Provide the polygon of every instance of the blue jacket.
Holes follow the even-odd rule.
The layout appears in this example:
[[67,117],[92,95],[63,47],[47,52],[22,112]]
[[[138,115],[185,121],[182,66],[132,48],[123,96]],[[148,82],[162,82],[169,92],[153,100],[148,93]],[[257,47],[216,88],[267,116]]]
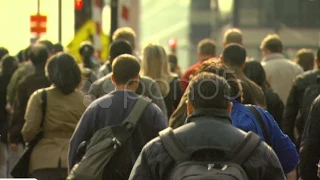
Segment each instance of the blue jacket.
[[[270,142],[273,149],[277,155],[285,173],[288,173],[295,169],[298,164],[299,158],[296,148],[288,136],[283,133],[274,119],[271,114],[259,107],[255,106],[262,116],[268,132],[269,134]],[[237,127],[247,132],[251,131],[254,132],[264,139],[262,131],[255,117],[248,108],[244,105],[236,101],[233,101],[233,106],[231,114],[232,124]]]
[[[77,153],[77,149],[80,144],[84,141],[90,140],[94,133],[103,128],[107,126],[111,126],[121,124],[131,111],[134,105],[138,98],[137,94],[131,91],[122,91],[114,91],[92,102],[85,112],[81,118],[70,142],[70,147],[68,159],[69,161],[69,170],[75,165],[76,161]],[[146,108],[141,116],[141,118],[138,123],[135,130],[132,135],[133,151],[133,159],[132,166],[142,149],[145,144],[154,138],[157,137],[159,132],[167,127],[167,122],[163,114],[156,104],[150,103]]]

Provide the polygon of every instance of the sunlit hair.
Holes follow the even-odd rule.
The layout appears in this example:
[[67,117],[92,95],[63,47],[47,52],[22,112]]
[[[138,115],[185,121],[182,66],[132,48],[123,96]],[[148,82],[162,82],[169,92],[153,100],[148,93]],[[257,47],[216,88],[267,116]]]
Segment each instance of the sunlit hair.
[[141,75],[143,76],[147,76],[155,80],[158,85],[163,96],[166,96],[169,92],[170,91],[169,84],[173,77],[173,75],[170,71],[166,53],[163,47],[159,45],[150,43],[144,48],[143,52],[143,56],[141,66]]
[[134,50],[135,45],[136,35],[135,31],[132,28],[128,27],[121,27],[123,28],[118,28],[114,33],[112,36],[113,41],[119,40],[123,40],[128,41],[133,48]]

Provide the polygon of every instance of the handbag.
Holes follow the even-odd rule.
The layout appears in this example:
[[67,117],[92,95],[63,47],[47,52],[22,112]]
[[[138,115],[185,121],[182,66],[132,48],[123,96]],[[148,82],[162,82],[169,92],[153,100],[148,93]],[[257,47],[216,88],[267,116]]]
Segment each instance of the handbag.
[[[25,178],[29,177],[29,167],[31,154],[34,148],[41,139],[42,139],[43,135],[43,131],[41,130],[36,136],[33,140],[27,143],[26,144],[24,151],[22,155],[14,166],[11,172],[11,175],[15,178]],[[43,127],[43,125],[45,117],[47,102],[47,95],[45,90],[43,89],[42,93],[41,91],[42,107],[42,115],[41,126],[39,127]]]

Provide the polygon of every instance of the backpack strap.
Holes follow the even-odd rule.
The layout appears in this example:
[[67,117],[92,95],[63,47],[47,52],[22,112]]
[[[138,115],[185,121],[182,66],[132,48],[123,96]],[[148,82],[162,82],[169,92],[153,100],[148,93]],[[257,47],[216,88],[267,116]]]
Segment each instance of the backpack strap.
[[43,89],[41,93],[42,105],[41,103],[42,107],[42,118],[41,122],[40,127],[44,127],[43,126],[45,120],[45,116],[47,107],[47,93],[45,89]]
[[244,163],[255,149],[258,147],[261,141],[261,139],[259,136],[254,133],[250,131],[245,137],[243,141],[236,147],[234,151],[230,154],[229,159],[233,162],[240,165]]
[[258,122],[259,125],[262,130],[263,135],[267,144],[271,146],[271,143],[268,131],[267,130],[266,126],[260,113],[253,105],[246,105],[251,112],[255,117]]
[[137,124],[140,119],[141,116],[144,111],[145,108],[151,103],[151,99],[143,97],[140,97],[136,102],[133,108],[129,114],[124,121],[123,124],[124,125],[129,129],[135,129],[135,128]]
[[177,164],[186,160],[190,157],[188,153],[183,150],[185,149],[183,145],[174,135],[172,128],[170,128],[170,127],[165,129],[160,132],[159,133],[161,141],[164,147],[169,154],[175,161]]

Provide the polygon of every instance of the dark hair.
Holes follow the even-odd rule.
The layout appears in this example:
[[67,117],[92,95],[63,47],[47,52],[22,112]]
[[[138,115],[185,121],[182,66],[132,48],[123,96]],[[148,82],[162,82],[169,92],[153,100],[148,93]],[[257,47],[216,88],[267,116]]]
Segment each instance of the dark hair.
[[59,43],[57,43],[53,45],[53,53],[55,54],[61,52],[65,51],[64,50],[64,47]]
[[264,90],[266,90],[268,87],[269,89],[269,84],[267,82],[266,78],[266,74],[260,62],[253,60],[249,60],[251,61],[247,61],[245,67],[243,71],[247,77],[258,85]]
[[66,53],[59,53],[55,55],[54,55],[49,59],[47,64],[46,67],[46,72],[47,76],[55,86],[59,89],[65,94],[69,94],[73,92],[79,85],[81,81],[81,73],[80,69],[75,60],[72,56]]
[[91,59],[94,54],[95,50],[91,43],[89,42],[82,42],[80,46],[79,53],[82,57],[82,61],[85,68],[93,69],[94,67],[94,65]]
[[175,73],[175,69],[177,68],[178,64],[178,60],[176,55],[172,53],[168,55],[168,59],[170,66],[170,71],[174,73]]
[[36,43],[42,44],[46,47],[49,53],[49,54],[53,53],[53,48],[54,46],[52,42],[48,40],[41,40]]
[[262,49],[266,49],[273,53],[282,53],[283,49],[283,45],[281,41],[279,36],[275,34],[270,34],[272,35],[269,35],[264,39],[263,40],[260,47]]
[[216,44],[214,40],[208,38],[206,39],[201,40],[198,44],[198,53],[202,54],[200,55],[216,56]]
[[0,61],[5,55],[9,54],[9,52],[6,48],[2,47],[0,47]]
[[320,47],[317,51],[317,59],[320,60]]
[[120,84],[124,84],[128,83],[139,74],[140,70],[140,66],[139,62],[137,58],[133,56],[128,54],[123,54],[125,55],[121,55],[116,58],[115,59],[112,64],[113,74],[116,82],[115,83],[119,85]]
[[7,55],[6,55],[4,56],[3,56],[1,60],[2,74],[5,75],[12,76],[15,71],[18,67],[18,61],[15,57]]
[[311,49],[300,49],[297,53],[295,59],[296,63],[300,65],[304,70],[305,71],[312,70],[314,66],[315,58],[315,57]]
[[117,57],[120,55],[125,54],[131,54],[131,55],[133,54],[133,50],[131,46],[127,41],[123,40],[117,40],[113,42],[110,46],[110,62],[112,65],[112,61]]
[[29,57],[32,62],[34,66],[38,67],[39,66],[44,66],[46,64],[47,60],[49,57],[49,53],[47,49],[44,45],[40,44],[36,44],[32,46],[29,52]]
[[24,61],[26,61],[30,60],[30,55],[29,57],[30,54],[30,50],[31,52],[32,45],[29,45],[28,47],[23,50],[23,55]]
[[192,105],[194,109],[208,108],[227,109],[229,106],[230,100],[227,98],[230,97],[230,88],[226,80],[213,73],[212,73],[203,72],[198,74],[192,78],[189,84],[189,87],[187,92],[188,100]]
[[228,45],[227,45],[223,51],[222,56],[225,64],[230,67],[233,68],[238,68],[242,66],[245,62],[246,58],[246,50],[243,48],[244,47],[238,44],[232,43]]
[[237,79],[237,77],[234,70],[232,70],[226,67],[221,64],[216,63],[215,60],[207,60],[209,61],[204,61],[195,71],[193,76],[200,73],[204,72],[211,73],[215,74],[226,79],[231,89],[230,92],[230,99],[233,99],[239,101],[237,102],[242,102],[242,88],[240,83]]

